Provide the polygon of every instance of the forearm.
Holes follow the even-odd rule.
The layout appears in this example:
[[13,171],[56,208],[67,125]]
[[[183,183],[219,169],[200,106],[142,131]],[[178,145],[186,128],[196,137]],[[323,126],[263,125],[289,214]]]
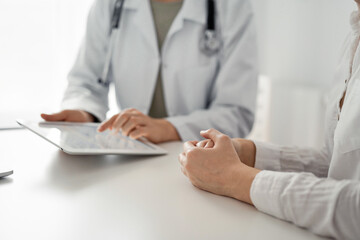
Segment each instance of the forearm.
[[253,168],[245,166],[242,168],[240,168],[234,171],[234,182],[236,183],[231,195],[231,197],[232,197],[243,202],[253,205],[253,203],[250,196],[252,184],[256,176],[260,171],[260,170]]
[[251,187],[251,199],[256,207],[261,211],[279,218],[292,222],[298,226],[308,228],[315,233],[326,236],[334,237],[338,239],[356,239],[360,234],[360,229],[357,227],[360,220],[360,183],[349,181],[338,181],[331,179],[318,178],[311,174],[305,173],[283,173],[267,171],[261,171],[255,178]]
[[319,177],[326,177],[328,172],[329,164],[330,160],[328,156],[327,151],[324,147],[321,151],[313,149],[305,148],[289,147],[255,141],[256,154],[254,167],[263,170],[281,171],[302,172],[310,172],[314,174]]

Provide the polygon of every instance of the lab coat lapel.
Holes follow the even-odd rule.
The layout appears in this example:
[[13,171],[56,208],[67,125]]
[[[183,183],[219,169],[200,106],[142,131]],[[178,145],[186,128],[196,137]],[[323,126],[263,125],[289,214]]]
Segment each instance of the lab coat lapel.
[[156,33],[153,17],[149,0],[137,0],[138,4],[136,5],[136,9],[135,24],[141,32],[144,37],[145,41],[149,44],[149,49],[151,49],[158,58],[159,56],[159,52]]
[[206,0],[184,0],[183,6],[182,7],[178,15],[175,19],[168,33],[165,41],[164,48],[166,47],[167,43],[172,37],[173,36],[184,27],[184,22],[187,20],[201,24],[205,24],[207,11],[206,10]]

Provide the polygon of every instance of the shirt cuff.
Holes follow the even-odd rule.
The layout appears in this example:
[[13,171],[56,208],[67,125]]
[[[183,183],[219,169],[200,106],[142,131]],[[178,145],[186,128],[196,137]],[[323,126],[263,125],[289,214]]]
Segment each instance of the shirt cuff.
[[280,171],[281,169],[280,159],[281,157],[281,151],[279,146],[273,144],[265,143],[257,141],[254,141],[256,148],[255,168],[262,170],[267,170]]
[[268,171],[262,171],[257,174],[251,186],[250,192],[250,196],[253,203],[256,208],[260,211],[276,217],[284,220],[284,217],[280,200],[281,193],[283,189],[278,183],[283,177],[284,173]]
[[178,116],[180,117],[168,117],[166,120],[170,122],[176,129],[182,141],[186,141],[201,140],[202,138],[200,134],[200,132],[196,133],[186,126],[185,120],[183,116]]
[[[102,106],[100,106],[96,103],[92,101],[80,102],[77,100],[66,100],[62,102],[62,109],[81,110],[85,111],[91,114],[100,122],[104,121],[106,118],[106,113],[108,109]],[[105,112],[104,110],[105,108]]]

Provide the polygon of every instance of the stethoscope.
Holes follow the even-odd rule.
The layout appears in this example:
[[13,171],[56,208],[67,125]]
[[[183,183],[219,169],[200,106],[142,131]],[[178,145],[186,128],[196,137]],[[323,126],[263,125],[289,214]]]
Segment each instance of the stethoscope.
[[[216,21],[216,7],[215,0],[207,0],[207,11],[208,13],[207,18],[207,22],[203,37],[200,42],[200,49],[204,54],[208,56],[212,56],[218,53],[222,46],[222,42],[219,34],[217,30]],[[109,47],[106,56],[104,67],[101,78],[98,79],[98,83],[104,86],[110,85],[108,79],[112,55],[114,49],[118,31],[119,29],[122,11],[125,0],[116,0],[115,6],[112,17],[111,24],[111,30],[110,34]]]

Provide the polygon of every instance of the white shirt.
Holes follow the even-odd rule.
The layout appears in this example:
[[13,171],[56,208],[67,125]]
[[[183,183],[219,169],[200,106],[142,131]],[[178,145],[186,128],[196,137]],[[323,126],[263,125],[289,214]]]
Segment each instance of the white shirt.
[[[347,39],[336,76],[337,81],[342,82],[342,86],[332,98],[327,110],[326,121],[326,135],[324,148],[320,150],[283,147],[264,143],[256,142],[257,153],[255,167],[262,170],[255,178],[251,188],[251,198],[256,208],[266,213],[308,229],[317,234],[342,239],[360,239],[360,54],[358,45],[360,33],[360,19],[358,11],[351,14],[351,23],[353,30]],[[341,112],[339,104],[345,90],[346,95]]]

